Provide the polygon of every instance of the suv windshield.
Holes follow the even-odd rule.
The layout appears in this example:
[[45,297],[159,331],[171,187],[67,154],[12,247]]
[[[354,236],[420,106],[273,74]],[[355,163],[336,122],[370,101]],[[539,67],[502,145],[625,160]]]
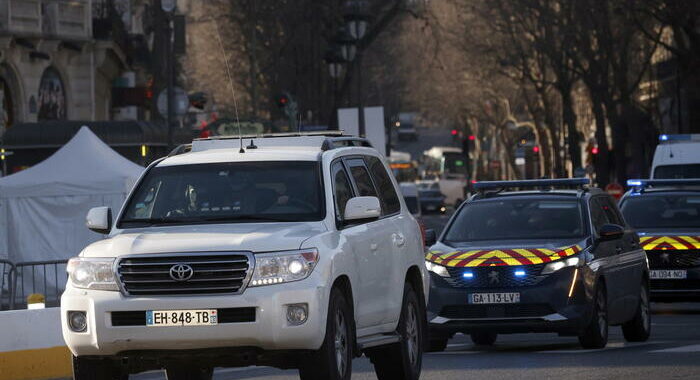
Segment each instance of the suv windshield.
[[279,162],[229,163],[200,164],[156,167],[149,171],[129,201],[119,227],[124,228],[163,224],[183,224],[269,221],[310,221],[323,219],[324,211],[318,162]]
[[700,178],[700,164],[688,164],[684,165],[670,165],[660,166],[655,169],[654,174],[654,179],[677,179],[696,178]]
[[700,227],[700,195],[663,194],[665,195],[647,195],[628,198],[623,204],[621,210],[626,220],[635,228],[696,228]]
[[555,239],[578,238],[582,237],[585,231],[580,204],[577,200],[567,199],[528,199],[518,198],[516,199],[506,199],[488,200],[472,202],[465,205],[450,226],[445,236],[445,242],[465,242],[483,240],[521,239]]

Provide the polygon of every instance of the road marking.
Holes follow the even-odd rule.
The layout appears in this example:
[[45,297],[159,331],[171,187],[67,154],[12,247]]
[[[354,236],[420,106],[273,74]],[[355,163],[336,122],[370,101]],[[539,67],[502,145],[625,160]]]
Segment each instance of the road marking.
[[671,348],[658,350],[650,351],[650,353],[685,353],[700,352],[700,344],[694,344],[696,345],[691,345]]

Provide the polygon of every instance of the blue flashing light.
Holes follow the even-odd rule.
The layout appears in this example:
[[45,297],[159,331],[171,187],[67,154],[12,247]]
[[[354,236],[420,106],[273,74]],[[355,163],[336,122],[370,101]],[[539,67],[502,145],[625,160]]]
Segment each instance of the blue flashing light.
[[634,186],[642,186],[643,184],[641,180],[627,180],[627,185],[631,187]]
[[475,275],[471,272],[464,272],[462,276],[464,277],[462,278],[468,279],[472,279],[474,276]]
[[517,269],[514,273],[516,277],[523,277],[527,274],[526,273],[524,270],[520,269],[518,271]]
[[668,141],[668,135],[664,134],[663,134],[659,136],[659,140],[662,141]]

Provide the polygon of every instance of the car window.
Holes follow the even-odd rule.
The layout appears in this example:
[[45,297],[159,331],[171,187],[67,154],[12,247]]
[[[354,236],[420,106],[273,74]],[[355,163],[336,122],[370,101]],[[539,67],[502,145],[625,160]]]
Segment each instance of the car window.
[[398,195],[395,190],[393,183],[382,162],[377,157],[367,156],[366,160],[375,184],[377,185],[380,196],[380,200],[382,207],[382,211],[383,215],[387,215],[397,213],[400,211],[400,203]]
[[626,226],[617,208],[610,197],[606,197],[602,199],[603,203],[603,208],[610,223],[616,224],[622,226]]
[[369,173],[367,169],[364,164],[363,160],[359,159],[354,159],[352,160],[348,160],[348,165],[350,169],[350,172],[355,183],[359,196],[372,196],[377,197],[377,193],[375,188],[373,184]]
[[344,215],[345,208],[348,200],[352,198],[353,194],[353,190],[342,163],[338,162],[333,165],[332,174],[333,172],[333,180],[334,196],[336,215],[337,219],[341,220]]
[[641,196],[630,197],[624,201],[621,207],[626,220],[635,228],[697,228],[700,224],[700,195],[678,194],[666,194],[650,195],[645,194]]
[[590,199],[590,208],[591,218],[595,232],[599,231],[602,226],[606,224],[610,223],[608,216],[604,208],[605,206],[602,199],[599,197]]

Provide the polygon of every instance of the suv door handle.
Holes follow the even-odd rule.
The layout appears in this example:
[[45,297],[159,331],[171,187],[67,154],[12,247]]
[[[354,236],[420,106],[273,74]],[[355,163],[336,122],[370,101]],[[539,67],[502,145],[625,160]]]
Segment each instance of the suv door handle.
[[405,239],[403,235],[399,233],[396,233],[392,235],[392,236],[394,244],[398,247],[403,247],[405,243]]

